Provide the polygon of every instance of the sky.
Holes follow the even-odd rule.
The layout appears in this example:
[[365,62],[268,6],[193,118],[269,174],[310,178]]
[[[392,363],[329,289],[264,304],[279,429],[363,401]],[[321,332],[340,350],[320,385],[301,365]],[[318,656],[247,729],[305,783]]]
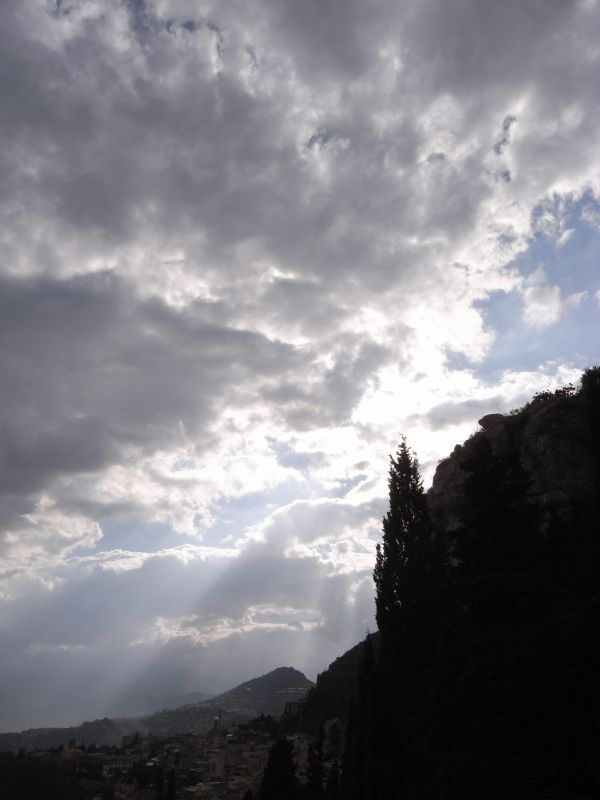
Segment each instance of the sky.
[[375,627],[372,570],[386,504],[388,459],[404,433],[417,454],[427,486],[439,461],[476,429],[480,416],[521,406],[534,392],[576,382],[584,368],[600,361],[600,4],[595,0],[252,0],[3,0],[0,9],[0,639],[0,729],[81,721],[83,701],[126,693],[218,691],[279,666],[295,666],[311,678]]

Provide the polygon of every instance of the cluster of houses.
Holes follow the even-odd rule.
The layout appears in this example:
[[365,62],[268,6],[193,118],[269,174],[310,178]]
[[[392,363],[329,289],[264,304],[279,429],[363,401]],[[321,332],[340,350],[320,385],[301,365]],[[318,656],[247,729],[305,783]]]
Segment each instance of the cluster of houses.
[[[154,800],[158,795],[168,799],[203,798],[207,800],[242,800],[249,791],[256,797],[272,745],[272,740],[268,733],[241,726],[225,730],[216,725],[209,733],[190,733],[168,736],[140,735],[124,736],[121,748],[102,748],[94,752],[72,746],[63,750],[62,757],[71,760],[83,787],[87,789],[92,800],[109,797],[115,800]],[[289,737],[294,743],[297,775],[301,781],[305,776],[310,737],[304,734],[295,734]]]

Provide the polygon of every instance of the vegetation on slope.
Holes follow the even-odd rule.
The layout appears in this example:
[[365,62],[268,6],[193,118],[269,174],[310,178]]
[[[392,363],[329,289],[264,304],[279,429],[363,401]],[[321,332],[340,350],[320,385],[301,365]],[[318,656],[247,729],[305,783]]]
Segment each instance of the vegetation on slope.
[[[439,800],[600,798],[600,692],[597,679],[600,663],[596,645],[600,632],[600,500],[600,368],[585,372],[581,388],[540,395],[513,416],[484,421],[487,427],[455,452],[444,468],[449,483],[437,487],[438,508],[433,524],[420,480],[416,457],[403,440],[390,468],[390,503],[375,569],[378,623],[381,634],[380,658],[365,651],[346,747],[342,794],[346,800],[397,798]],[[565,450],[557,460],[553,447]],[[579,477],[574,482],[570,462]]]

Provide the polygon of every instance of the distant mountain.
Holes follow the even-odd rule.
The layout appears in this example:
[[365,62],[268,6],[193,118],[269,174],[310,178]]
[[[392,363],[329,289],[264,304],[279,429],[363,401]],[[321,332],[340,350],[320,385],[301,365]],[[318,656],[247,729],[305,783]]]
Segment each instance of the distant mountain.
[[181,732],[202,732],[211,728],[220,715],[222,725],[229,725],[246,721],[255,717],[261,713],[279,716],[284,710],[288,702],[302,699],[314,684],[302,672],[290,667],[280,667],[262,676],[243,683],[232,689],[205,702],[184,706],[171,710],[165,710],[133,719],[119,720],[120,725],[130,732],[139,731],[151,731],[156,734],[167,734]]
[[276,704],[303,696],[315,684],[301,672],[291,667],[280,667],[264,675],[241,684],[233,689],[212,698],[208,702],[212,705],[220,705],[229,706],[234,705],[249,706],[253,709],[263,701],[270,703],[274,700]]
[[110,702],[110,711],[106,714],[115,717],[144,715],[163,708],[174,708],[209,700],[213,696],[205,692],[191,692],[189,693],[134,694],[119,696]]
[[81,725],[63,728],[41,728],[25,730],[19,733],[0,733],[0,752],[7,751],[18,751],[22,746],[26,750],[55,748],[61,745],[66,746],[72,739],[78,744],[115,745],[120,746],[123,735],[123,731],[117,721],[106,718],[89,722],[85,722]]
[[102,745],[119,745],[124,734],[136,732],[152,732],[157,735],[188,732],[203,732],[209,730],[220,716],[223,725],[246,721],[262,713],[279,716],[289,701],[301,699],[314,684],[299,671],[289,667],[281,667],[259,677],[243,683],[232,689],[207,701],[185,704],[173,709],[166,709],[142,716],[99,719],[76,726],[57,728],[36,728],[20,732],[0,734],[0,751],[37,748],[41,749],[66,745],[73,739],[78,743]]
[[[0,713],[0,732],[18,731],[38,727],[41,721],[46,727],[65,728],[79,725],[85,720],[146,715],[163,708],[173,708],[184,705],[208,700],[216,692],[172,692],[145,690],[138,687],[137,691],[127,690],[111,696],[93,695],[90,691],[84,692],[80,689],[55,695],[51,702],[42,703],[33,691],[25,697],[14,694],[2,698]],[[209,678],[207,685],[211,683]]]

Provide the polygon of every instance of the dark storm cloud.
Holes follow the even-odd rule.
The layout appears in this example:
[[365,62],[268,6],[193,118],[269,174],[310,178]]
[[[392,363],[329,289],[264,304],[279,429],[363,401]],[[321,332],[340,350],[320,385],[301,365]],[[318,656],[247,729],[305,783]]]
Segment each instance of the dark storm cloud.
[[[480,205],[491,195],[480,154],[422,169],[423,114],[447,92],[452,99],[477,98],[479,121],[492,117],[495,131],[511,112],[517,75],[525,89],[536,80],[535,101],[543,112],[550,99],[564,101],[573,93],[568,82],[589,63],[574,65],[557,38],[554,51],[531,45],[567,25],[578,6],[574,3],[558,3],[554,14],[538,5],[461,3],[460,13],[438,3],[391,5],[350,3],[341,15],[337,6],[325,4],[264,3],[256,25],[241,4],[204,6],[197,19],[188,17],[191,6],[176,3],[158,13],[154,4],[140,5],[147,30],[140,46],[135,19],[124,4],[114,3],[77,24],[77,7],[64,19],[35,20],[40,30],[25,27],[16,3],[5,4],[7,46],[3,51],[6,109],[1,184],[10,199],[14,235],[33,225],[37,248],[5,232],[7,253],[18,253],[21,268],[70,271],[91,257],[120,262],[125,269],[154,275],[155,269],[126,263],[117,248],[160,235],[162,247],[180,247],[185,259],[184,273],[203,272],[238,297],[227,275],[241,283],[239,247],[311,278],[312,284],[275,285],[261,294],[253,313],[276,313],[279,295],[310,286],[322,296],[296,324],[306,333],[337,325],[346,312],[326,287],[344,294],[350,304],[410,279],[427,258],[427,244],[416,249],[395,232],[462,236],[475,223]],[[373,41],[396,52],[400,70],[381,85],[384,60]],[[469,117],[469,100],[457,111],[455,138],[480,124]],[[333,82],[322,102],[307,104],[306,97],[324,77]],[[517,143],[526,162],[535,165],[540,156],[524,142]],[[253,60],[242,40],[257,40]],[[578,95],[589,94],[592,82],[579,82]],[[246,280],[257,268],[245,259]],[[307,157],[305,141],[320,142]],[[299,107],[295,116],[285,113],[291,101]],[[391,117],[385,129],[379,124],[382,113]],[[247,305],[256,288],[245,286]]]
[[[89,480],[106,468],[139,459],[160,449],[193,442],[198,451],[210,445],[214,435],[212,429],[222,409],[244,408],[272,401],[274,412],[299,429],[347,420],[374,368],[391,357],[385,349],[347,337],[339,343],[335,364],[329,369],[318,364],[311,350],[282,343],[251,331],[223,326],[214,320],[220,315],[220,304],[198,301],[178,310],[155,298],[139,299],[130,283],[109,272],[60,280],[39,278],[24,280],[5,278],[0,282],[0,335],[3,345],[0,355],[2,426],[0,430],[0,491],[5,497],[2,514],[3,527],[13,529],[29,523],[22,515],[33,510],[40,494],[54,493],[66,510],[98,515],[103,509],[90,492]],[[103,512],[127,511],[123,506],[112,509],[109,501]]]
[[[268,221],[260,183],[287,158],[289,145],[274,149],[273,132],[276,109],[261,99],[252,100],[234,76],[213,76],[211,65],[213,31],[205,27],[192,33],[170,32],[160,24],[141,50],[135,42],[127,42],[128,53],[120,51],[103,14],[70,31],[67,21],[48,21],[49,36],[68,33],[65,47],[52,47],[31,35],[10,3],[5,11],[8,47],[3,51],[4,96],[8,97],[6,136],[11,147],[4,151],[3,185],[14,201],[48,217],[68,235],[84,238],[97,235],[108,243],[124,243],[140,233],[140,228],[159,226],[164,233],[193,228],[207,233],[217,249],[233,240],[255,235]],[[122,20],[124,6],[111,2],[105,11]],[[19,164],[33,157],[33,171],[23,180]],[[268,203],[275,211],[286,194]],[[113,33],[128,38],[127,29]]]
[[119,460],[127,446],[150,452],[183,436],[180,426],[199,444],[207,438],[209,426],[215,420],[217,403],[234,404],[255,394],[262,380],[272,382],[308,363],[307,358],[288,345],[272,341],[250,331],[230,329],[211,321],[211,307],[198,302],[179,312],[157,299],[139,301],[128,285],[111,272],[58,281],[52,279],[2,280],[0,287],[0,335],[3,345],[0,354],[0,401],[4,421],[0,431],[0,492],[19,497],[39,491],[55,478],[68,473],[93,472]]
[[[434,96],[447,92],[464,102],[468,112],[475,114],[490,103],[502,104],[515,97],[515,84],[524,90],[534,83],[548,91],[553,76],[565,68],[566,73],[552,92],[555,97],[560,94],[565,82],[576,77],[577,61],[566,49],[571,45],[562,35],[584,5],[576,0],[522,3],[516,0],[500,3],[480,3],[475,0],[461,0],[457,5],[428,0],[422,3],[411,3],[412,13],[408,27],[412,35],[407,41],[410,65],[420,68],[413,76],[419,80],[421,91]],[[591,25],[598,25],[595,18]]]
[[386,2],[377,4],[352,0],[346,3],[342,14],[336,2],[323,4],[316,0],[309,0],[301,5],[293,2],[278,3],[272,0],[264,4],[269,14],[272,30],[278,41],[284,41],[289,45],[296,68],[309,79],[334,79],[345,81],[360,77],[371,65],[373,57],[372,49],[373,37],[381,32],[382,21],[393,4]]
[[[415,251],[386,253],[385,228],[403,217],[417,224],[409,192],[395,180],[389,166],[415,169],[419,134],[409,115],[395,125],[394,140],[374,147],[379,137],[368,114],[358,113],[359,97],[343,112],[335,111],[336,137],[322,153],[334,180],[322,185],[307,174],[318,155],[306,161],[299,136],[304,119],[285,120],[285,82],[273,92],[263,90],[259,79],[251,93],[229,61],[235,58],[234,43],[222,53],[223,69],[213,71],[213,32],[205,26],[192,32],[174,23],[169,29],[159,24],[142,49],[128,41],[126,48],[115,46],[102,15],[74,28],[63,47],[48,47],[23,27],[7,9],[11,45],[3,54],[9,122],[2,174],[19,225],[23,208],[39,227],[45,247],[28,269],[47,266],[64,271],[56,241],[49,241],[43,226],[51,223],[88,255],[90,246],[112,258],[112,248],[159,230],[164,240],[205,254],[203,270],[210,272],[210,261],[218,256],[220,267],[238,269],[233,245],[258,240],[261,250],[299,271],[320,275],[320,281],[340,287],[359,273],[362,286],[389,287],[399,278],[398,265],[415,259]],[[356,7],[346,23],[361,46],[350,46],[335,23],[341,54],[327,47],[336,63],[346,64],[352,52],[361,64],[372,54],[368,36],[370,15]],[[281,42],[314,54],[316,30],[306,9],[306,30],[288,30],[298,13],[289,4],[281,15],[275,7],[265,10],[276,31],[282,26]],[[292,94],[306,91],[289,73],[287,81]],[[382,238],[380,253],[368,241],[377,230]],[[66,22],[50,20],[48,37],[55,25],[64,36]],[[258,76],[268,83],[271,77],[267,61]],[[29,161],[32,169],[24,175],[20,164]],[[318,116],[331,114],[323,107]]]
[[[455,98],[476,98],[482,115],[482,104],[497,105],[495,128],[507,117],[517,75],[525,83],[537,80],[536,103],[567,99],[577,66],[558,42],[554,49],[531,46],[567,26],[579,4],[461,3],[460,10],[433,2],[405,5],[349,3],[340,11],[330,4],[263,3],[259,26],[248,20],[248,36],[261,42],[261,56],[254,64],[239,43],[247,12],[241,5],[204,7],[205,15],[193,25],[176,3],[163,18],[150,3],[144,6],[143,19],[153,21],[141,47],[127,26],[138,18],[117,2],[108,5],[119,25],[101,13],[81,23],[48,18],[43,36],[34,37],[10,2],[5,9],[7,47],[3,51],[7,125],[1,183],[15,205],[51,222],[86,248],[128,243],[147,231],[160,231],[166,241],[199,247],[208,256],[202,270],[210,269],[210,255],[237,270],[233,245],[256,239],[277,260],[337,285],[360,273],[361,288],[391,286],[417,255],[397,242],[389,252],[385,241],[392,229],[454,231],[468,224],[488,189],[476,178],[481,162],[451,166],[446,191],[444,174],[435,176],[438,205],[423,197],[419,163],[423,131],[418,116],[445,91]],[[316,122],[301,143],[300,134],[307,117],[286,117],[287,92],[301,104],[304,94],[322,75],[334,81],[331,102],[305,107]],[[381,55],[372,45],[377,40],[397,47],[401,68],[390,89],[361,90],[380,77]],[[330,128],[336,133],[320,149],[329,177],[322,181],[309,173],[317,156],[304,157],[302,143]],[[385,111],[397,117],[387,132],[378,129],[377,116]],[[277,74],[273,63],[280,56],[289,66]],[[218,48],[216,29],[224,28],[225,44]],[[591,83],[584,83],[577,92],[590,92]]]

